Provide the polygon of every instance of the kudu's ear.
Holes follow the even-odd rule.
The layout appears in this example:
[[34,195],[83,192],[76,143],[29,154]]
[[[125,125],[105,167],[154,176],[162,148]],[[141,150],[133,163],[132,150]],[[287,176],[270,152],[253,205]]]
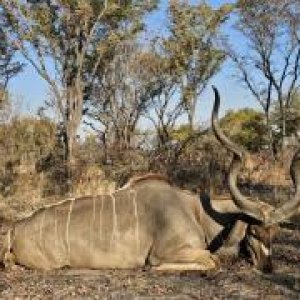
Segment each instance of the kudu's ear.
[[275,224],[276,225],[272,225],[270,226],[270,230],[269,233],[270,231],[270,236],[271,240],[273,240],[279,231],[280,227],[279,225]]

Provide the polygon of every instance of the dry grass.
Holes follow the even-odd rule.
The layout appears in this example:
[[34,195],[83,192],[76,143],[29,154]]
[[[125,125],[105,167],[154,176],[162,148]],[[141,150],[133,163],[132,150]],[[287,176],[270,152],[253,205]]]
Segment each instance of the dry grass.
[[0,270],[0,299],[30,298],[39,299],[157,299],[241,299],[299,299],[300,289],[300,231],[283,229],[274,244],[274,263],[276,270],[272,275],[263,275],[253,271],[252,266],[245,261],[240,259],[223,263],[221,271],[215,274],[201,274],[197,272],[171,273],[160,273],[148,270],[64,270],[44,272],[29,270],[21,267],[17,267],[9,271]]

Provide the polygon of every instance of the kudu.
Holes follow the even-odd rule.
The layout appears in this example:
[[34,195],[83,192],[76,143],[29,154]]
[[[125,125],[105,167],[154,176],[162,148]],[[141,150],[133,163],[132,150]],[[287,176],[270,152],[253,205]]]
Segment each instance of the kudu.
[[214,87],[215,101],[212,116],[212,125],[216,136],[223,145],[234,154],[229,172],[228,183],[233,200],[213,200],[203,195],[199,199],[199,195],[177,188],[158,175],[148,175],[132,179],[122,188],[109,195],[101,195],[68,200],[42,208],[25,218],[11,224],[3,223],[1,229],[7,228],[6,233],[2,239],[0,257],[6,265],[15,262],[29,267],[48,270],[68,266],[74,268],[134,268],[148,265],[158,270],[198,270],[203,271],[217,269],[219,265],[218,255],[237,255],[244,250],[249,253],[255,266],[265,272],[271,271],[271,243],[278,223],[296,213],[300,205],[299,185],[300,157],[298,149],[293,159],[291,169],[296,191],[295,197],[277,209],[265,203],[250,200],[241,194],[237,186],[237,176],[242,163],[247,154],[230,141],[223,133],[219,127],[217,119],[220,102],[218,91]]

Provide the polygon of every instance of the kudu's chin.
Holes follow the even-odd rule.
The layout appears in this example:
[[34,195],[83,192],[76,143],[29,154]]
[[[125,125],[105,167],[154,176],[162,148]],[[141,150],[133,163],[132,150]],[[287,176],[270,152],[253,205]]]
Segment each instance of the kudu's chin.
[[273,268],[272,259],[270,255],[265,256],[262,252],[262,251],[259,250],[258,253],[253,253],[252,251],[251,255],[252,261],[256,270],[262,273],[266,273],[265,274],[274,272],[273,271]]
[[[272,258],[270,254],[266,255],[262,250],[260,247],[253,247],[253,245],[249,244],[249,240],[245,240],[243,244],[242,242],[240,254],[245,258],[251,263],[253,264],[254,268],[254,270],[260,273],[268,274],[273,272],[273,267]],[[248,244],[244,243],[248,241]]]
[[265,255],[265,253],[261,250],[263,249],[258,249],[256,248],[254,252],[253,247],[248,247],[250,248],[248,252],[249,252],[251,260],[256,270],[262,273],[272,273],[273,271],[272,259],[270,253],[269,255]]
[[259,263],[256,265],[255,266],[256,270],[257,270],[262,273],[267,274],[269,274],[273,272],[273,268],[272,261],[267,261],[269,262]]

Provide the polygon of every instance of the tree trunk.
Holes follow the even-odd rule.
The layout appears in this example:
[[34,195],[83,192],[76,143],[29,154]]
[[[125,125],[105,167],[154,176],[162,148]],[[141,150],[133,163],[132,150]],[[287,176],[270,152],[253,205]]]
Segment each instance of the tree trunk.
[[268,144],[270,154],[272,158],[272,161],[274,161],[276,157],[275,152],[274,146],[274,142],[272,128],[270,123],[270,119],[269,110],[267,109],[264,110],[266,121],[267,130],[268,138]]
[[282,112],[282,137],[284,143],[284,139],[286,136],[286,111],[285,107],[283,107]]
[[67,101],[65,125],[66,131],[66,155],[65,159],[66,159],[68,165],[70,166],[74,165],[75,161],[74,154],[74,148],[76,141],[76,137],[77,131],[81,121],[82,115],[83,95],[81,90],[80,85],[75,83],[74,85],[67,88]]
[[278,101],[279,101],[280,111],[280,127],[281,145],[281,154],[283,154],[284,148],[284,139],[286,136],[286,111],[281,94],[279,94]]
[[196,108],[197,96],[195,93],[191,102],[189,105],[188,116],[189,126],[191,131],[194,131],[195,129],[195,118]]
[[74,148],[75,138],[75,134],[70,125],[71,125],[70,123],[68,127],[67,125],[66,136],[66,145],[65,150],[66,148],[65,155],[65,159],[68,165],[73,165],[74,163]]

